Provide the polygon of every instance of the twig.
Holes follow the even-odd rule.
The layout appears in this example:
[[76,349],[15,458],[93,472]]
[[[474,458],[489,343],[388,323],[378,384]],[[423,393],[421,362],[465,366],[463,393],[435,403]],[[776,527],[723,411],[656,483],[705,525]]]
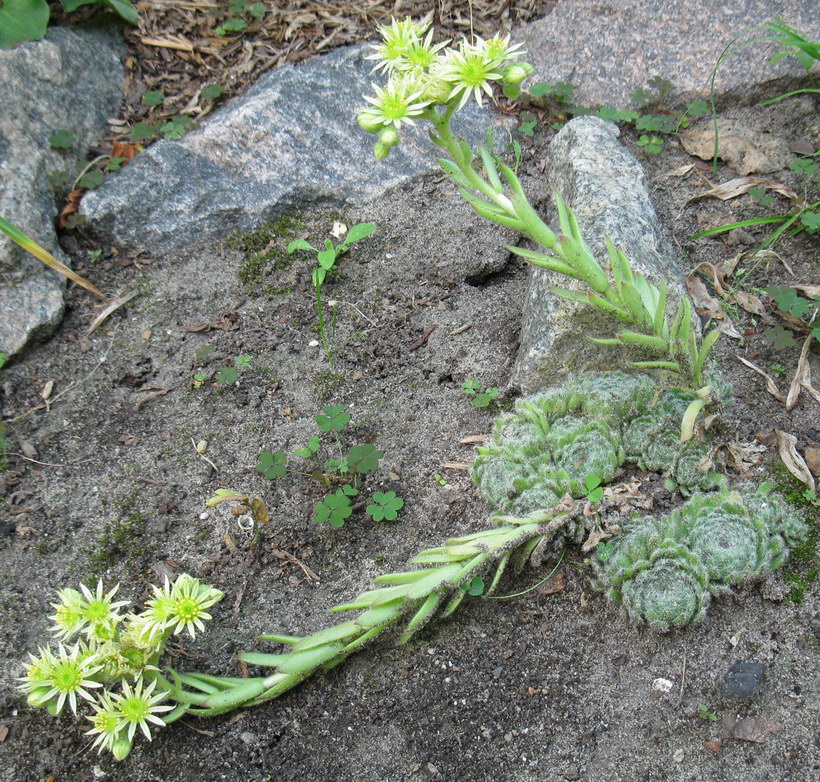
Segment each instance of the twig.
[[27,461],[43,466],[60,467],[68,467],[87,462],[92,460],[90,458],[82,459],[75,462],[65,464],[51,463],[40,461],[16,452],[8,452],[8,456],[15,456]]
[[680,707],[683,697],[686,672],[686,666],[687,660],[686,653],[684,653],[682,669],[680,690],[678,699],[677,703],[677,707]]

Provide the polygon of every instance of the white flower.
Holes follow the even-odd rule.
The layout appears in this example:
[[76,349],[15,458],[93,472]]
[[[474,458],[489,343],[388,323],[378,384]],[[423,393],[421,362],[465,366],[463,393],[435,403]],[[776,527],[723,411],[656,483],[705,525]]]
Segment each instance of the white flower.
[[422,99],[422,91],[418,89],[414,81],[408,78],[394,78],[383,88],[373,84],[373,88],[376,93],[376,97],[365,96],[365,100],[374,105],[361,111],[359,122],[374,126],[380,123],[384,126],[392,126],[399,130],[403,122],[414,126],[413,117],[420,115],[430,102]]
[[462,42],[459,50],[448,49],[445,63],[437,75],[451,83],[452,87],[448,101],[461,94],[458,109],[462,108],[472,95],[481,106],[484,93],[491,98],[492,94],[491,82],[502,78],[502,73],[498,71],[499,62],[490,56],[483,46],[475,46]]
[[149,723],[164,727],[166,723],[156,714],[173,710],[174,706],[170,704],[158,705],[166,696],[165,692],[152,694],[157,682],[153,680],[146,688],[142,679],[139,679],[133,690],[127,681],[123,681],[123,693],[112,695],[114,713],[124,724],[128,726],[127,737],[130,743],[138,726],[150,742],[151,738]]
[[378,71],[392,72],[398,68],[398,64],[403,60],[404,54],[408,47],[418,42],[431,23],[429,17],[416,24],[408,17],[400,22],[393,17],[389,26],[382,26],[378,28],[382,38],[382,44],[372,46],[374,52],[364,58],[379,61],[373,70]]
[[30,654],[31,662],[27,667],[27,674],[21,680],[20,688],[29,695],[29,701],[36,705],[46,706],[55,714],[60,714],[67,699],[73,713],[77,714],[77,695],[88,701],[93,701],[93,697],[87,690],[91,688],[98,688],[103,685],[91,678],[100,670],[97,655],[89,651],[84,645],[76,644],[69,652],[59,643],[57,656],[49,649],[41,648],[39,659]]

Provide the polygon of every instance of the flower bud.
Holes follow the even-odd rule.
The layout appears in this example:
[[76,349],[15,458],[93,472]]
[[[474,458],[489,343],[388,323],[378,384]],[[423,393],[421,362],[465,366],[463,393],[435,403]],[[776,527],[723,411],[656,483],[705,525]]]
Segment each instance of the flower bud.
[[132,746],[131,742],[124,736],[114,740],[111,749],[115,759],[118,761],[122,761],[127,757],[131,750]]
[[534,72],[534,67],[528,63],[522,62],[509,65],[502,72],[503,85],[519,85]]
[[358,114],[357,121],[360,127],[364,130],[371,133],[377,133],[383,126],[382,122],[366,111],[364,111]]
[[378,161],[382,160],[388,156],[391,150],[391,147],[380,142],[378,142],[374,145],[373,149],[376,160]]
[[379,142],[388,147],[393,147],[398,145],[401,139],[398,133],[393,127],[389,127],[382,130],[379,135]]

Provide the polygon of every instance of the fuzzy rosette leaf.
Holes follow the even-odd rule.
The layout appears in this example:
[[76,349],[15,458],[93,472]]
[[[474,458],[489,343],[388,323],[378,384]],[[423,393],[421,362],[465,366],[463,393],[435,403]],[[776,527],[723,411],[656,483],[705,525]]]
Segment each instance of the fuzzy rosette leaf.
[[710,586],[707,571],[696,556],[675,540],[667,524],[650,518],[642,520],[615,542],[615,549],[605,557],[599,555],[595,561],[598,588],[606,590],[608,598],[614,603],[622,606],[631,620],[641,624],[646,624],[661,632],[702,620],[711,598]]

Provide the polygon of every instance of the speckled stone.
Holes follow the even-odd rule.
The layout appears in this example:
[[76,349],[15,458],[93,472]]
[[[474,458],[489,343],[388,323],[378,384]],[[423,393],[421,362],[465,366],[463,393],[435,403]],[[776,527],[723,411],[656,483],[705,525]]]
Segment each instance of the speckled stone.
[[[815,40],[820,36],[820,17],[816,0],[768,0],[673,2],[666,0],[562,0],[548,16],[513,32],[516,40],[523,40],[528,50],[527,60],[535,66],[535,78],[548,83],[562,81],[579,86],[573,98],[581,105],[601,104],[621,108],[631,108],[629,95],[656,75],[668,79],[688,99],[703,93],[714,66],[726,46],[746,29],[780,16]],[[744,47],[726,59],[718,70],[715,85],[718,95],[732,91],[755,103],[757,94],[766,93],[766,82],[782,77],[804,77],[805,71],[793,57],[771,66],[766,63],[776,48],[767,44]]]
[[[634,269],[656,284],[661,277],[667,281],[670,302],[678,299],[685,289],[685,281],[674,250],[664,235],[651,202],[643,168],[618,140],[620,131],[615,124],[592,117],[579,117],[567,123],[552,142],[549,151],[551,185],[574,211],[582,234],[596,259],[605,269],[608,261],[604,238],[608,236],[629,258]],[[588,337],[610,337],[613,332],[613,323],[592,307],[562,298],[552,292],[555,287],[583,290],[582,284],[547,270],[533,267],[522,326],[521,342],[510,384],[528,394],[558,382],[570,372],[618,368],[628,361],[647,358],[618,347],[601,346]],[[557,227],[557,218],[550,214],[548,222]]]
[[[338,208],[370,202],[388,190],[421,175],[438,171],[436,148],[426,135],[428,125],[424,122],[384,161],[376,162],[371,148],[376,138],[360,129],[356,121],[356,110],[366,105],[361,94],[374,94],[369,84],[380,79],[372,74],[372,61],[365,60],[366,45],[341,49],[296,67],[285,65],[262,76],[243,97],[233,101],[178,141],[159,140],[83,200],[81,211],[98,240],[108,244],[159,253],[225,240],[234,230],[253,231],[262,221],[309,208]],[[454,120],[455,131],[474,142],[484,140],[488,124],[500,125],[499,115],[472,105]]]
[[[75,30],[61,27],[50,28],[44,40],[22,44],[12,50],[0,51],[0,209],[0,214],[62,261],[67,261],[59,249],[54,224],[58,209],[53,190],[48,186],[48,172],[63,168],[76,174],[85,164],[84,154],[107,131],[107,119],[116,115],[122,96],[123,69],[120,58],[126,51],[119,32],[113,28]],[[13,356],[30,342],[48,337],[62,319],[65,279],[0,234],[0,351]],[[61,152],[50,149],[49,137],[59,129],[71,129],[77,139],[71,151]]]

